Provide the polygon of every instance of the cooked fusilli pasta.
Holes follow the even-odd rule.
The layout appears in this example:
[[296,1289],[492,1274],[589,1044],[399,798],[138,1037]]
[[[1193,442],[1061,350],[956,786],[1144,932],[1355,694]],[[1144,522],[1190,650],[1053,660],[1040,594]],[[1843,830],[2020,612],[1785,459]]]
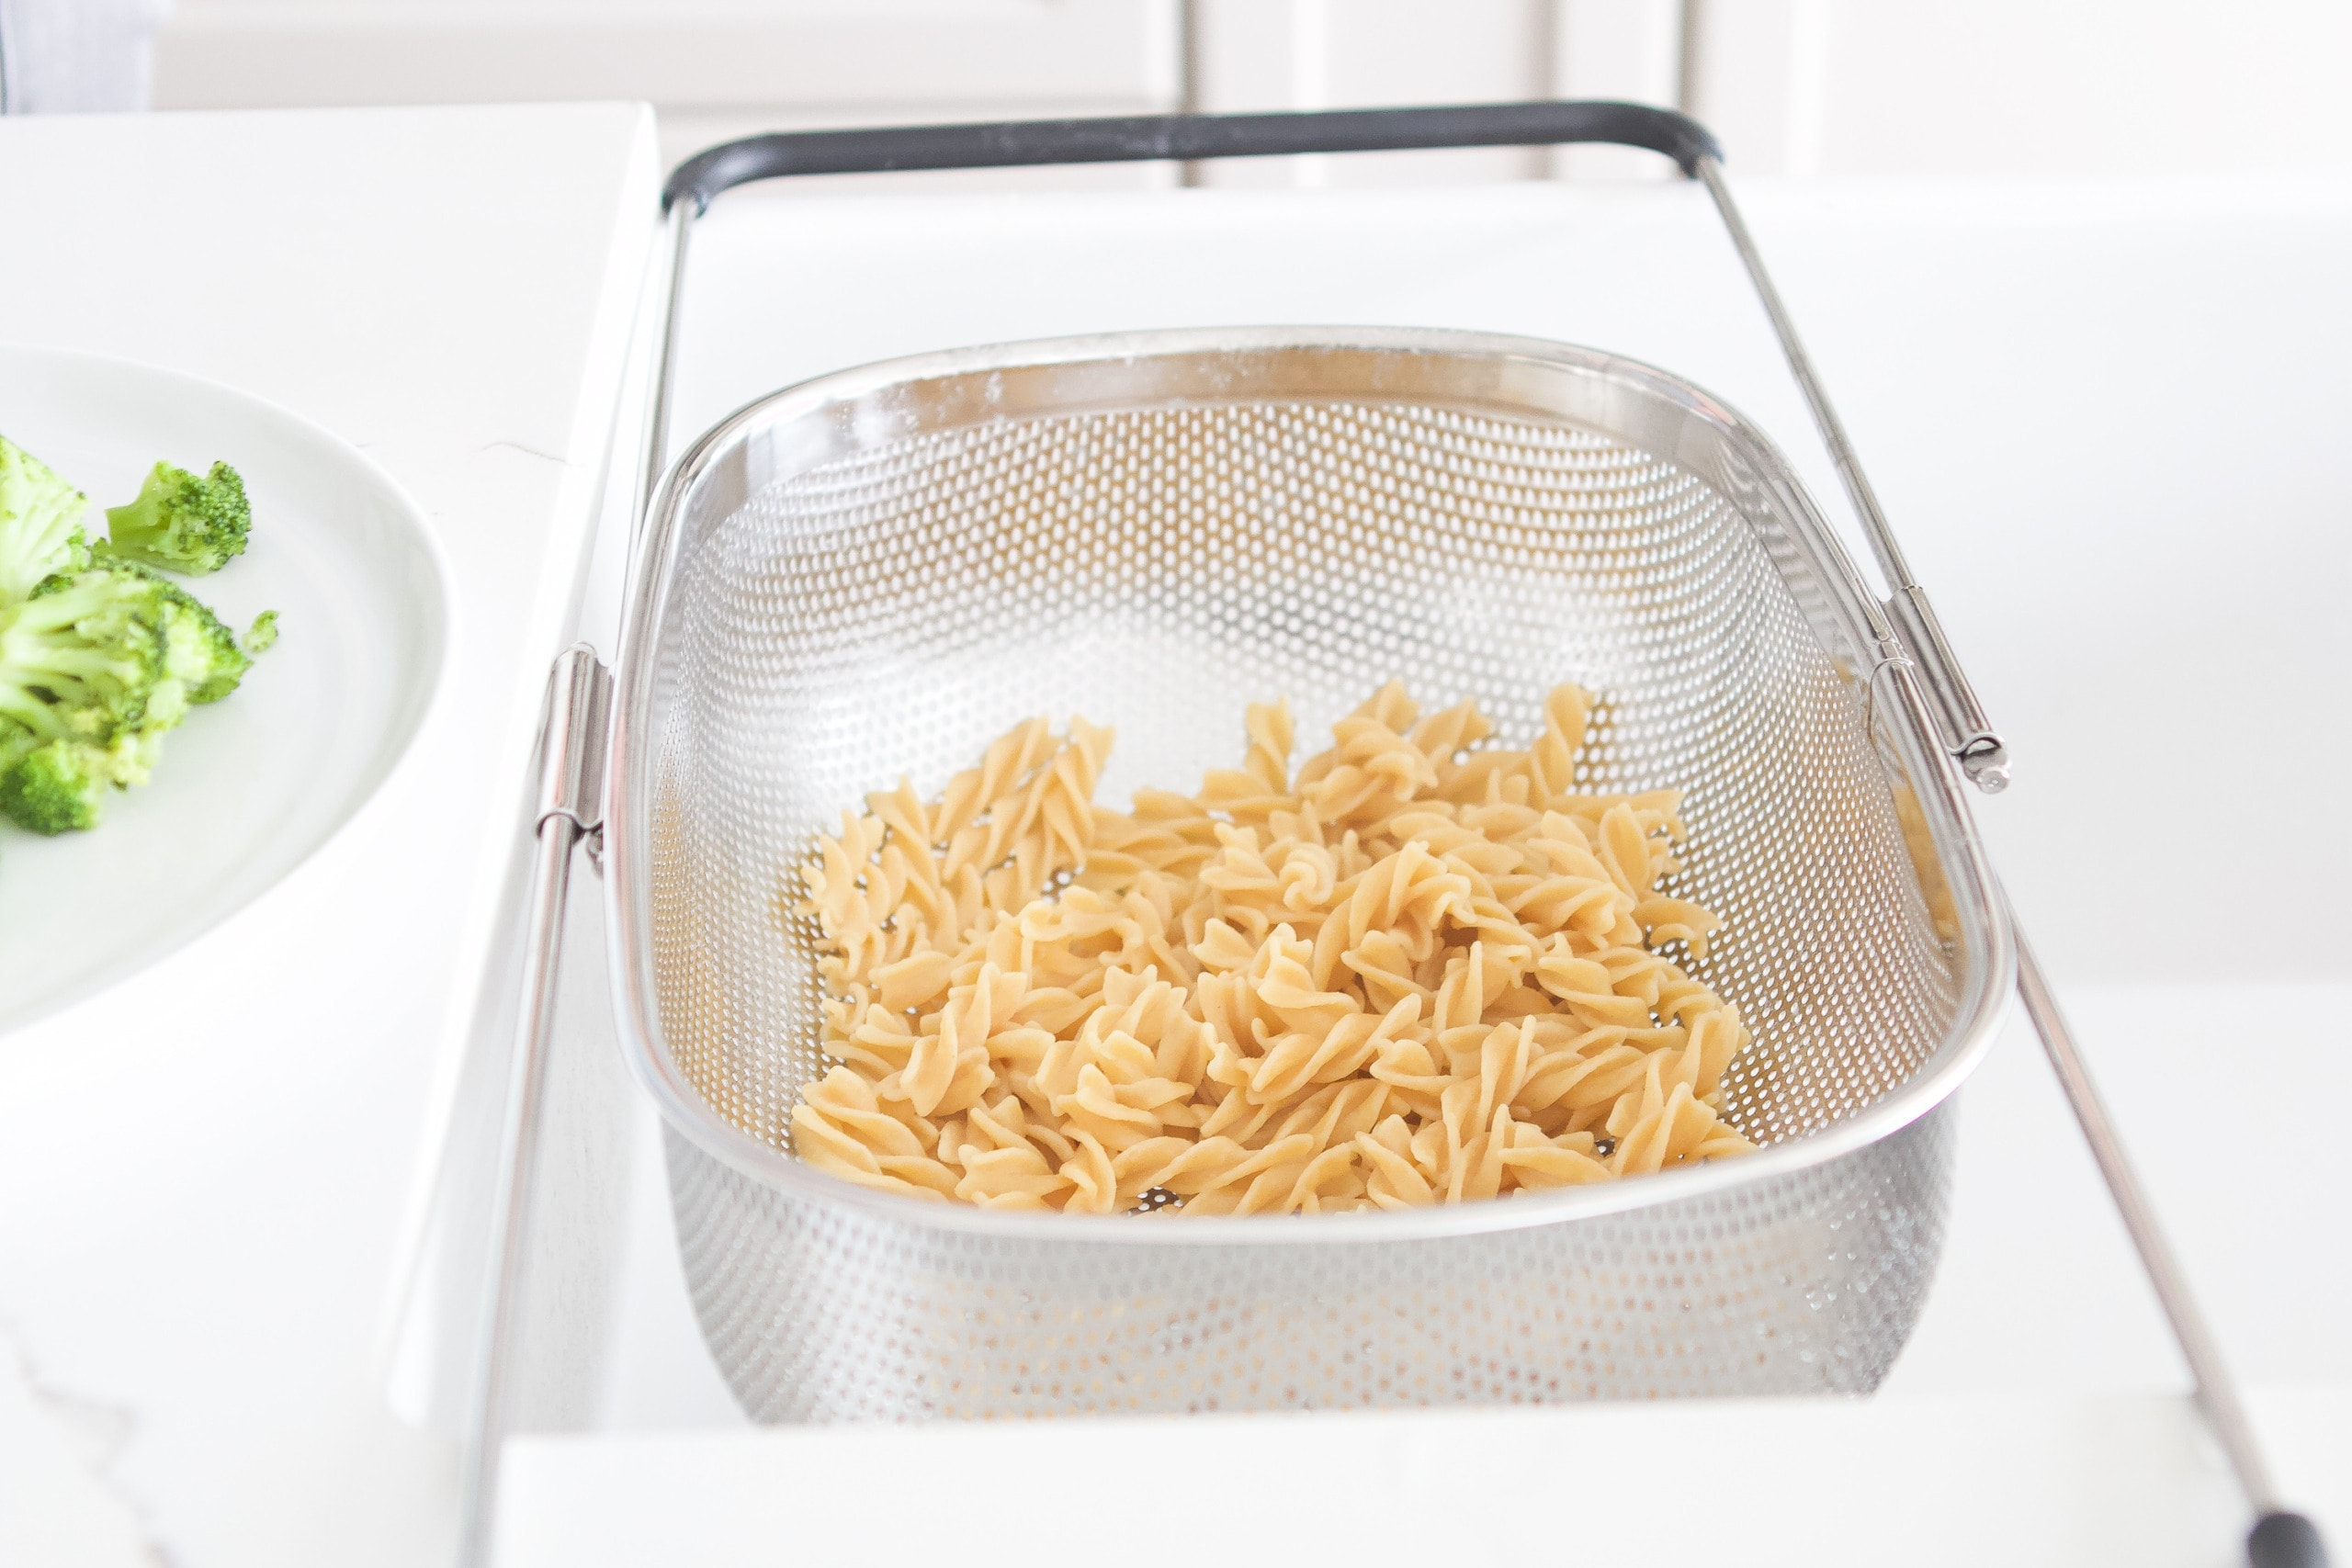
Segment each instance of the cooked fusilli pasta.
[[1720,921],[1702,907],[1660,891],[1684,834],[1677,795],[1590,795],[1573,784],[1591,698],[1571,684],[1550,694],[1542,734],[1526,752],[1483,747],[1493,728],[1471,703],[1424,716],[1394,682],[1334,727],[1334,746],[1289,772],[1294,728],[1286,703],[1249,708],[1242,765],[1207,773],[1194,796],[1145,789],[1124,814],[1091,804],[1113,734],[1076,718],[1059,739],[1041,717],[1016,727],[928,803],[908,784],[871,795],[799,870],[800,912],[821,929],[827,1074],[806,1086],[792,1113],[793,1147],[807,1163],[867,1188],[996,1207],[1112,1213],[1169,1202],[1191,1214],[1402,1208],[1604,1180],[1752,1149],[1720,1115],[1724,1069],[1749,1038],[1734,1007],[1658,950],[1675,944],[1702,958]]

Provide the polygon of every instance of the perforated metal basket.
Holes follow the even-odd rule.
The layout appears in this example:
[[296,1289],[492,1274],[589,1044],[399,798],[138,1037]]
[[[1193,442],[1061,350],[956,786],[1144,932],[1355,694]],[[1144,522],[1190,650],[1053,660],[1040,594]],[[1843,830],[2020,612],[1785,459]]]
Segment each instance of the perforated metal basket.
[[[834,375],[764,398],[703,437],[673,469],[654,509],[616,697],[606,833],[624,1038],[662,1109],[685,1271],[713,1354],[747,1410],[763,1419],[1026,1415],[1868,1390],[1885,1373],[1916,1316],[1938,1255],[1950,1161],[1950,1098],[1983,1045],[2011,973],[1994,897],[1927,715],[1907,681],[1884,679],[1870,600],[1785,463],[1752,426],[1690,384],[1621,358],[1531,340],[1434,332],[1250,330],[1076,339],[929,355]],[[1019,717],[1080,712],[1119,731],[1104,799],[1148,782],[1181,788],[1238,752],[1245,703],[1289,696],[1305,745],[1377,685],[1400,676],[1427,705],[1477,697],[1515,746],[1534,735],[1544,692],[1573,678],[1602,697],[1583,773],[1597,789],[1682,788],[1691,840],[1679,890],[1722,913],[1727,928],[1698,971],[1739,1005],[1758,1038],[1729,1076],[1724,1111],[1761,1154],[1619,1183],[1410,1213],[1192,1220],[1005,1214],[867,1193],[793,1161],[786,1122],[797,1087],[820,1072],[811,927],[789,916],[791,871],[845,806],[906,774],[928,792]]]

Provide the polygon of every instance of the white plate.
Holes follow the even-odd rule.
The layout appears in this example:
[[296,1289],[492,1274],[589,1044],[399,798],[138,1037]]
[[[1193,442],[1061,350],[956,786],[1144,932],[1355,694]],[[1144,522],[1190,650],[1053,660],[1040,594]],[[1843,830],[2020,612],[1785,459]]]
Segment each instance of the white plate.
[[446,568],[424,514],[377,466],[335,436],[269,403],[193,377],[94,355],[0,344],[0,431],[91,496],[88,532],[103,536],[103,507],[129,501],[158,458],[198,471],[226,459],[244,477],[255,520],[247,551],[217,574],[184,581],[241,633],[263,609],[280,611],[280,638],[226,701],[197,708],[168,738],[150,784],[110,797],[99,829],[47,840],[0,822],[0,1033],[121,978],[215,926],[292,871],[357,811],[387,776],[429,711],[444,663],[449,615]]

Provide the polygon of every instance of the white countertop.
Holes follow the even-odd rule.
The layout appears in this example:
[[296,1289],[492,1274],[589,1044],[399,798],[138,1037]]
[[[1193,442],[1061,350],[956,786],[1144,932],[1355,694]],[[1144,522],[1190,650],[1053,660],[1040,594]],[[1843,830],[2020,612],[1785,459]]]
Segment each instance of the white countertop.
[[254,1563],[431,1562],[449,1532],[450,1446],[391,1417],[378,1365],[388,1283],[446,1033],[468,1021],[511,848],[547,661],[569,635],[650,230],[656,172],[649,112],[609,107],[0,120],[0,198],[16,216],[0,253],[0,332],[29,341],[126,355],[217,378],[318,420],[371,455],[424,504],[452,565],[455,673],[410,755],[379,795],[307,865],[213,932],[108,993],[0,1041],[0,1562]]
[[[1979,813],[2253,1401],[2284,1483],[2352,1551],[2352,1238],[2333,1110],[2352,1099],[2352,832],[2330,786],[2348,773],[2352,647],[2332,631],[2352,548],[2352,185],[1751,189],[1749,214],[1918,568],[2018,761],[2018,785]],[[642,1157],[614,1356],[587,1432],[514,1444],[503,1514],[509,1564],[1029,1556],[1048,1540],[1117,1540],[1123,1559],[1258,1558],[1349,1550],[1375,1561],[1431,1548],[1731,1542],[1761,1561],[2227,1562],[2237,1507],[2179,1399],[2180,1371],[2044,1068],[2014,1030],[1966,1097],[1953,1229],[1927,1318],[1881,1397],[1860,1404],[1688,1406],[857,1432],[740,1430],[686,1320],[658,1181]],[[225,931],[111,996],[0,1045],[0,1190],[43,1195],[0,1211],[0,1326],[27,1359],[35,1398],[0,1371],[0,1444],[59,1533],[40,1561],[221,1562],[421,1562],[447,1530],[448,1452],[391,1421],[364,1363],[430,1077],[419,998],[470,938],[432,921],[429,890],[480,871],[484,825],[408,774],[367,821],[439,807],[462,818],[462,848],[407,831],[413,864],[384,865],[360,826]],[[1834,487],[1726,248],[1687,187],[721,201],[697,237],[677,429],[687,435],[741,400],[800,376],[894,354],[1008,337],[1222,321],[1366,321],[1482,327],[1589,343],[1666,364],[1720,391],[1773,432],[1836,515]],[[523,233],[497,174],[425,137],[329,219],[270,209],[317,264],[243,335],[209,326],[175,360],[90,301],[46,339],[144,354],[273,395],[360,440],[444,516],[583,516],[501,440],[587,463],[622,307],[590,304],[589,226],[617,267],[614,199],[642,199],[625,116],[575,204],[540,177]],[[336,931],[313,974],[203,991],[205,1053],[131,1034],[227,953],[305,926]],[[341,280],[383,276],[366,239],[404,198],[447,243],[410,276],[432,309],[354,321]],[[264,1126],[187,1125],[180,1106],[279,1081],[296,1060],[334,1086],[332,1118],[254,1089]],[[0,299],[35,280],[76,299],[74,269],[0,254]],[[1255,1478],[1289,1463],[1344,1507],[1300,1506]],[[973,1529],[968,1511],[1018,1498],[1040,1524]],[[295,142],[343,127],[425,124],[394,116],[308,117]],[[556,117],[582,111],[508,111],[514,136],[556,136]],[[1156,1524],[1171,1490],[1205,1519],[1217,1525]],[[0,182],[33,164],[0,129]]]

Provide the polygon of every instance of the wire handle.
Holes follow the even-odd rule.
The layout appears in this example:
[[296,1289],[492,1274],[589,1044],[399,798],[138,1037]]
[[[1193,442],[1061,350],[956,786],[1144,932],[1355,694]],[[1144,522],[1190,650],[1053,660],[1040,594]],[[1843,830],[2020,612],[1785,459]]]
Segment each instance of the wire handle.
[[530,1203],[554,1021],[555,995],[573,847],[600,831],[611,678],[590,647],[581,643],[560,654],[551,670],[541,721],[536,833],[523,990],[504,1109],[481,1320],[464,1434],[458,1559],[460,1568],[482,1568],[491,1561],[500,1459],[511,1416],[512,1342],[530,1224]]
[[1034,120],[766,134],[712,147],[680,164],[664,186],[664,209],[687,201],[698,214],[714,197],[736,186],[767,178],[817,174],[987,168],[1095,163],[1182,161],[1374,151],[1593,143],[1625,145],[1660,152],[1695,178],[1699,160],[1723,155],[1713,136],[1689,116],[1654,106],[1608,101],[1537,100],[1525,102],[1424,107],[1225,115],[1175,115]]
[[2262,1513],[2248,1536],[2246,1543],[2250,1568],[2330,1568],[2324,1544],[2315,1526],[2303,1515],[2280,1510]]
[[1993,728],[1944,635],[1924,589],[1917,582],[1784,306],[1723,176],[1718,157],[1702,154],[1690,172],[1707,187],[1763,307],[1885,578],[1893,592],[1883,606],[1917,670],[1942,744],[1965,773],[1984,793],[1999,793],[2011,780],[2005,745]]
[[2052,992],[2011,911],[2019,997],[2057,1077],[2191,1373],[2197,1402],[2257,1518],[2245,1541],[2250,1568],[2327,1568],[2327,1554],[2317,1529],[2305,1516],[2281,1508],[2237,1390],[2131,1162]]

